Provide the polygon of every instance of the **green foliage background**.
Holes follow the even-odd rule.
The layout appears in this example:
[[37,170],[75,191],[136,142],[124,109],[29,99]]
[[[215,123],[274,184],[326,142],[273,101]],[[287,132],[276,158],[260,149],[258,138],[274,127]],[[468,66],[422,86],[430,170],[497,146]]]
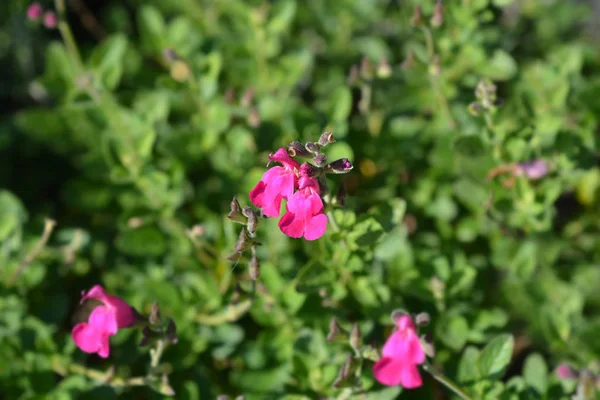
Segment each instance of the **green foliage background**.
[[[600,60],[597,42],[585,37],[583,24],[590,11],[577,3],[560,0],[447,0],[442,27],[433,29],[429,48],[422,29],[410,25],[415,4],[422,4],[426,26],[433,11],[434,1],[357,0],[130,0],[88,4],[102,31],[92,34],[73,7],[66,13],[82,59],[53,31],[26,21],[27,1],[11,0],[0,3],[0,95],[3,103],[0,128],[0,399],[161,398],[160,387],[119,387],[115,380],[101,383],[111,365],[120,379],[147,374],[149,350],[137,348],[140,332],[126,329],[113,338],[109,360],[79,352],[70,338],[71,320],[82,291],[98,283],[147,314],[154,299],[177,324],[180,342],[167,348],[161,362],[178,399],[209,399],[221,394],[257,399],[372,398],[451,398],[430,376],[416,392],[382,387],[373,380],[368,362],[360,374],[367,397],[331,387],[349,350],[348,345],[326,343],[329,322],[334,315],[345,329],[358,321],[365,343],[379,348],[391,330],[390,313],[395,309],[429,313],[436,354],[433,363],[476,399],[566,399],[574,384],[558,382],[551,371],[562,359],[599,373],[600,302],[599,187],[597,127],[600,104]],[[352,173],[331,181],[334,188],[343,180],[348,191],[347,208],[333,211],[339,230],[330,227],[324,238],[314,242],[289,239],[278,230],[276,220],[262,220],[259,228],[261,276],[254,295],[236,296],[235,284],[250,290],[246,259],[229,262],[240,228],[226,219],[232,196],[249,206],[248,193],[265,170],[268,153],[295,140],[315,140],[328,129],[338,141],[326,149],[330,160],[348,156],[356,166]],[[511,188],[485,176],[494,167],[543,157],[551,165],[549,175],[535,182],[519,177]],[[496,82],[503,103],[489,121],[468,113],[476,85],[484,77]],[[40,240],[45,217],[58,222],[45,248],[19,273],[15,271]],[[357,84],[347,81],[350,72],[366,56],[373,68]],[[249,103],[242,95],[251,88],[255,94]],[[506,335],[514,335],[512,358]],[[379,64],[387,57],[391,76]],[[402,64],[411,52],[414,65]]]

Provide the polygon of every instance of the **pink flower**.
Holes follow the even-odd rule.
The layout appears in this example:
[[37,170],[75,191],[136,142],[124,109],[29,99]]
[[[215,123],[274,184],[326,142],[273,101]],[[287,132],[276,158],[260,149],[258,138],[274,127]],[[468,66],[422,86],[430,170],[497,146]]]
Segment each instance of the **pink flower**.
[[557,366],[556,371],[557,376],[561,379],[573,379],[577,377],[577,374],[575,370],[570,366],[568,364],[562,363]]
[[287,211],[280,220],[279,225],[282,232],[288,236],[295,238],[303,237],[307,240],[314,240],[319,238],[325,233],[327,225],[328,219],[323,213],[323,204],[319,194],[319,189],[318,182],[313,178],[306,176],[302,176],[299,180],[299,189],[288,200],[286,207]]
[[291,158],[285,149],[281,148],[269,156],[270,161],[275,161],[280,163],[284,166],[275,166],[266,171],[262,178],[250,193],[249,195],[252,202],[255,206],[262,208],[264,215],[268,217],[276,217],[280,215],[280,211],[282,199],[289,199],[292,195],[297,184],[296,172],[299,168],[299,163]]
[[57,24],[57,19],[56,14],[50,11],[49,11],[44,14],[43,23],[46,28],[51,29],[55,28]]
[[517,164],[515,170],[515,174],[518,176],[525,175],[528,179],[535,180],[539,179],[545,176],[548,172],[548,166],[545,160],[541,159],[533,160],[534,161],[525,162]]
[[410,316],[404,314],[396,321],[397,329],[387,340],[382,350],[383,357],[373,366],[373,373],[375,377],[380,383],[390,386],[400,385],[408,389],[416,388],[422,386],[422,380],[417,365],[422,364],[425,359],[425,354],[422,348],[420,340],[416,333],[415,326]]
[[34,2],[28,7],[26,12],[27,14],[27,18],[31,21],[35,21],[39,20],[43,13],[43,10],[41,6],[38,2]]
[[105,358],[109,356],[109,336],[115,335],[118,329],[129,327],[135,322],[137,312],[128,304],[119,298],[108,295],[100,285],[95,285],[87,294],[83,294],[81,302],[87,299],[96,299],[104,303],[95,308],[90,315],[87,322],[79,323],[73,328],[72,333],[73,340],[80,349],[87,353],[97,353],[100,357]]

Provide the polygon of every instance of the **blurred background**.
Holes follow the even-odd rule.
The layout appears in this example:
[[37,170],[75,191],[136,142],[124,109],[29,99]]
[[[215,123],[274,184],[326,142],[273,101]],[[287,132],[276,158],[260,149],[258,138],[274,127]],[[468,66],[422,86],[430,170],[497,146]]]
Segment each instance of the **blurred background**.
[[[389,316],[394,309],[431,314],[429,333],[437,352],[431,363],[461,385],[475,399],[566,399],[575,392],[591,397],[600,367],[600,263],[598,132],[600,77],[597,2],[550,0],[464,0],[451,2],[379,0],[39,0],[44,15],[28,17],[29,0],[6,0],[0,3],[0,346],[0,399],[160,398],[175,391],[177,399],[212,399],[220,395],[250,399],[451,399],[450,393],[427,375],[422,389],[385,388],[373,380],[370,360],[358,360],[351,377],[335,380],[351,349],[347,343],[329,343],[326,339],[333,316],[346,330],[358,322],[362,344],[380,348],[393,328]],[[261,220],[258,233],[261,274],[255,286],[249,276],[247,254],[230,261],[241,227],[226,219],[232,197],[249,206],[248,193],[264,173],[269,153],[294,141],[316,141],[325,130],[333,132],[336,142],[324,149],[330,161],[346,156],[355,164],[352,173],[330,179],[331,197],[344,185],[346,208],[334,207],[327,235],[318,241],[293,240],[280,233],[276,219]],[[105,360],[79,351],[69,336],[81,293],[97,283],[148,315],[154,300],[177,325],[179,342],[166,348],[158,372],[149,368],[149,349],[139,347],[140,332],[126,329],[111,339],[111,357]],[[511,361],[493,374],[479,369],[480,350],[503,332],[515,337]],[[568,382],[560,381],[552,370],[565,361],[578,373]],[[169,376],[143,385],[128,385],[130,377]],[[56,221],[56,226],[44,234],[45,219]]]

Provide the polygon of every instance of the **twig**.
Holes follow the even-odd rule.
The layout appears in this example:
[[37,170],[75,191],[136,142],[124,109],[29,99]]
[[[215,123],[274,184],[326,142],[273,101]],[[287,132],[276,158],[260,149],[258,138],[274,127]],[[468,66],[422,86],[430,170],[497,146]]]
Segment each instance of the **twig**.
[[41,251],[46,244],[56,224],[54,220],[50,219],[46,219],[42,236],[36,245],[26,256],[21,262],[8,281],[7,284],[10,288],[22,273],[29,264],[34,261]]

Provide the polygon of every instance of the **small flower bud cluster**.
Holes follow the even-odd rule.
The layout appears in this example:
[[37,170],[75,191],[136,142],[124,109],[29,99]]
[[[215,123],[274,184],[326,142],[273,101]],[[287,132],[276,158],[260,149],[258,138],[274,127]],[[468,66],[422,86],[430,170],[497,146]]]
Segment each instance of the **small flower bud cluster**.
[[360,387],[360,372],[362,368],[363,359],[362,352],[362,338],[359,327],[357,323],[354,323],[349,333],[339,325],[335,316],[330,323],[330,330],[326,341],[333,343],[344,343],[349,345],[355,354],[348,353],[345,361],[342,365],[336,379],[333,383],[333,388]]
[[481,79],[476,87],[475,92],[476,101],[470,104],[468,108],[469,112],[474,116],[478,116],[482,113],[491,112],[495,111],[501,103],[496,94],[497,87],[488,79]]
[[[250,127],[255,128],[259,127],[261,123],[261,118],[258,109],[254,103],[254,95],[255,93],[253,88],[248,88],[242,95],[239,101],[239,107],[234,109],[237,116],[245,117],[247,123]],[[234,88],[230,86],[226,89],[224,102],[231,105],[236,105],[236,96]]]
[[52,11],[44,11],[40,4],[37,2],[35,2],[30,4],[26,11],[27,17],[30,21],[35,22],[42,22],[44,26],[48,29],[52,29],[56,28],[58,21],[56,14]]
[[[438,28],[443,25],[444,19],[444,7],[442,1],[438,0],[435,5],[433,13],[429,21],[431,27]],[[426,22],[422,7],[421,5],[417,5],[414,10],[410,22],[411,26],[416,27],[426,27]]]
[[168,318],[165,323],[162,319],[159,304],[155,301],[152,306],[150,314],[148,318],[148,324],[142,329],[142,338],[139,344],[140,347],[144,347],[148,345],[153,344],[160,340],[162,340],[173,344],[177,343],[178,339],[176,330],[176,326],[172,318]]
[[241,224],[245,226],[240,233],[238,240],[235,245],[235,252],[229,256],[229,260],[238,260],[246,250],[251,250],[252,255],[249,265],[249,274],[252,280],[256,281],[260,274],[260,263],[257,256],[257,246],[261,245],[256,240],[256,232],[258,228],[259,217],[261,217],[260,213],[247,206],[242,208],[235,196],[230,205],[230,212],[227,217],[232,221]]

